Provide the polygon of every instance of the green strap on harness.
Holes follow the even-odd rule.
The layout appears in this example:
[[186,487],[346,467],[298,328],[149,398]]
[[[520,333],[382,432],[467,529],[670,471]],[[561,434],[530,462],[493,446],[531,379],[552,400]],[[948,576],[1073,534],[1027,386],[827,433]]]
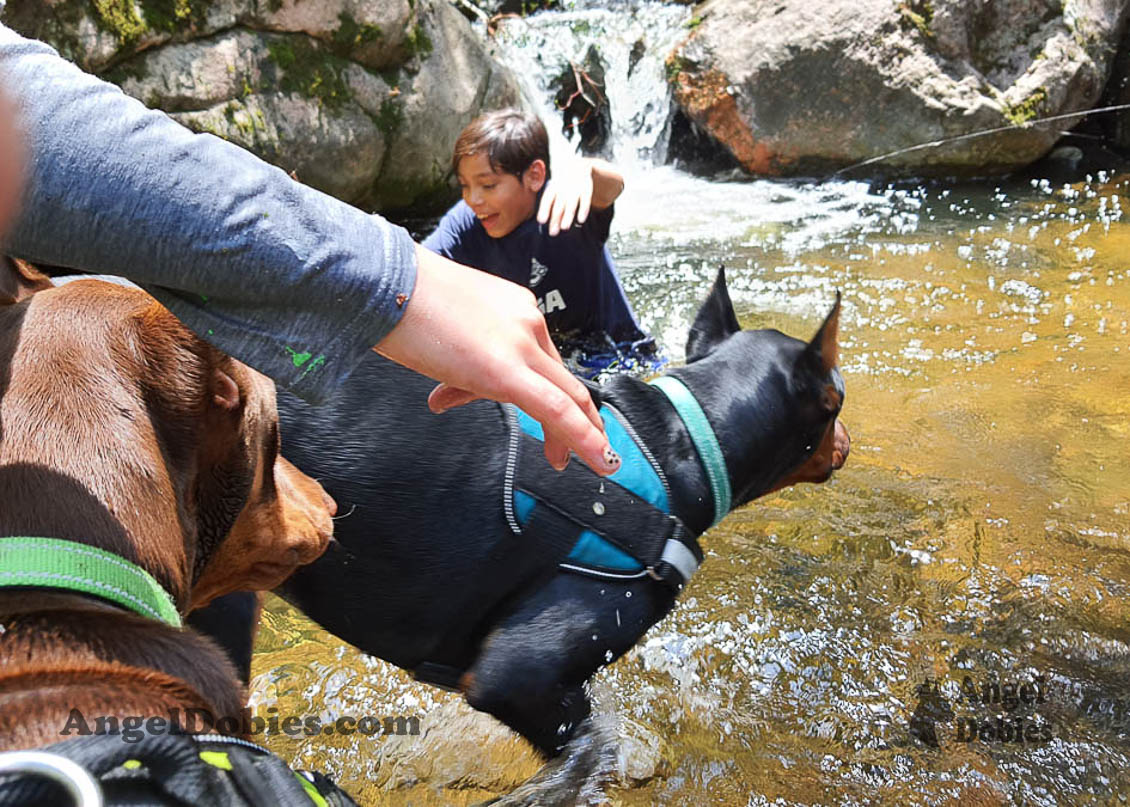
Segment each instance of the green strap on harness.
[[76,591],[97,596],[146,617],[156,619],[178,628],[182,625],[180,616],[170,596],[160,584],[142,568],[113,553],[78,542],[53,538],[25,537],[0,537],[0,587],[44,587]]
[[731,488],[723,454],[717,439],[704,411],[685,384],[673,376],[665,375],[648,382],[666,396],[687,428],[698,453],[699,459],[705,470],[713,496],[714,514],[713,526],[723,519],[730,511],[732,499]]

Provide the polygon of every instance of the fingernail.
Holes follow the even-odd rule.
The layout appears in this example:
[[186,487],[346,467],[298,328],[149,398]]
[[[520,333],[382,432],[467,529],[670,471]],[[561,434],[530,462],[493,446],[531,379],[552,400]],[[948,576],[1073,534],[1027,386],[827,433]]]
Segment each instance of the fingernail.
[[621,463],[621,458],[610,446],[606,446],[604,450],[604,460],[606,465],[610,468],[618,467]]

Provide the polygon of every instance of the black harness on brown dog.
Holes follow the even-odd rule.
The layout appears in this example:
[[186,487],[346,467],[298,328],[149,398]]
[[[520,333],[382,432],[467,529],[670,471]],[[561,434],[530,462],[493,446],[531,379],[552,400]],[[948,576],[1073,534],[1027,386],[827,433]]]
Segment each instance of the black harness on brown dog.
[[253,743],[227,736],[179,733],[163,735],[145,734],[134,743],[117,734],[97,734],[73,738],[32,751],[0,753],[0,803],[8,807],[32,807],[73,804],[77,807],[148,805],[236,807],[356,807],[356,802],[322,774],[292,771],[277,755]]
[[[83,807],[110,805],[214,805],[218,807],[346,807],[356,803],[324,775],[293,772],[280,757],[253,743],[220,734],[192,734],[177,727],[174,721],[160,719],[162,734],[138,730],[136,741],[123,732],[89,733],[41,748],[0,753],[0,804],[10,807],[74,804]],[[52,538],[0,537],[0,587],[47,588],[90,595],[179,629],[182,621],[168,593],[144,569],[113,553],[81,543]]]

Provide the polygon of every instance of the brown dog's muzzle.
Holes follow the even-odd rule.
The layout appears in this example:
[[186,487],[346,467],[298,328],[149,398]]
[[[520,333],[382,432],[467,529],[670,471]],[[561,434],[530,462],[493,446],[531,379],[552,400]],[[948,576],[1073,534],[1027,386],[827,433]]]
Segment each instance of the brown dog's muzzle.
[[190,610],[202,607],[217,597],[238,590],[269,590],[278,586],[299,567],[315,560],[325,551],[333,535],[333,516],[337,509],[336,504],[317,481],[305,474],[280,455],[272,468],[275,495],[269,502],[255,501],[256,493],[241,512],[233,528],[192,589]]
[[317,481],[302,472],[284,457],[278,456],[274,471],[281,509],[280,517],[283,523],[283,533],[292,539],[288,542],[289,558],[295,567],[313,562],[324,552],[333,536],[333,517],[337,511],[336,502]]

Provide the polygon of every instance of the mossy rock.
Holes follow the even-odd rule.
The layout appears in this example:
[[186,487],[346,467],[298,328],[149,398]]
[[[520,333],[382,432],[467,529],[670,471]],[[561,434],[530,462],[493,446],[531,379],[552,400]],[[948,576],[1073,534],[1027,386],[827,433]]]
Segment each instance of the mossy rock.
[[330,109],[317,99],[285,93],[267,91],[254,93],[246,98],[229,101],[206,110],[174,114],[175,118],[196,131],[209,132],[247,149],[288,172],[294,172],[300,181],[343,199],[356,200],[366,195],[376,180],[384,158],[385,140],[367,115],[356,104],[344,102]]
[[1040,116],[1048,100],[1048,95],[1045,88],[1039,87],[1021,103],[1007,107],[1004,112],[1006,119],[1015,124],[1024,124]]
[[278,86],[281,90],[317,100],[331,107],[339,106],[350,100],[351,94],[344,75],[349,63],[330,49],[303,34],[272,36],[267,45],[271,60],[280,70]]
[[0,20],[22,35],[47,42],[57,49],[65,58],[80,64],[84,64],[86,49],[80,32],[84,21],[90,22],[91,14],[89,0],[65,0],[49,5],[36,0],[9,0],[0,14]]

